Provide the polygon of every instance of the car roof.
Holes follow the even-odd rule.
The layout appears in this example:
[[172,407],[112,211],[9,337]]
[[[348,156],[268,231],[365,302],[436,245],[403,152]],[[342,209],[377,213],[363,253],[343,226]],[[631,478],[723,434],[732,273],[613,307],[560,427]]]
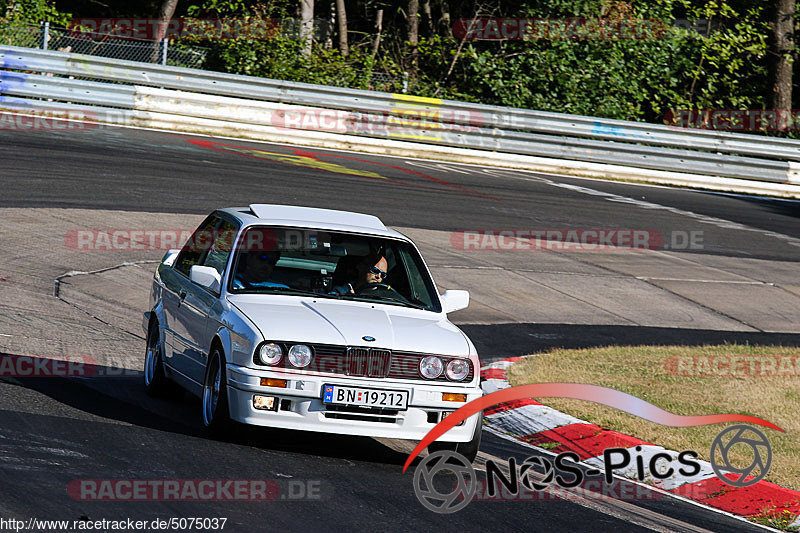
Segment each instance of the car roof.
[[387,228],[380,219],[372,215],[345,211],[276,204],[252,204],[247,207],[233,207],[218,210],[229,214],[241,221],[243,226],[262,225],[269,225],[293,227],[304,227],[329,230],[361,233],[409,240],[404,235],[394,230]]

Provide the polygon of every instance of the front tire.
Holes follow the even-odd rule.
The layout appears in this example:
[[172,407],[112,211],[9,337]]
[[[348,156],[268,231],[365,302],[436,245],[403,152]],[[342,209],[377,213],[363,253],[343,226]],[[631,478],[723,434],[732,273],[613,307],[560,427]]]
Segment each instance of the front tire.
[[227,384],[225,369],[225,360],[220,349],[215,347],[212,351],[207,368],[203,387],[202,406],[202,421],[210,436],[217,438],[226,435],[232,426],[228,407]]
[[427,446],[430,454],[438,451],[452,451],[458,453],[466,458],[470,462],[474,462],[479,450],[481,440],[483,421],[482,411],[478,416],[478,420],[475,427],[471,440],[466,442],[434,442]]
[[156,397],[161,397],[166,395],[170,388],[170,383],[164,371],[163,358],[163,346],[161,342],[159,328],[157,323],[152,322],[148,330],[146,345],[146,349],[144,367],[144,384],[146,393],[151,396]]

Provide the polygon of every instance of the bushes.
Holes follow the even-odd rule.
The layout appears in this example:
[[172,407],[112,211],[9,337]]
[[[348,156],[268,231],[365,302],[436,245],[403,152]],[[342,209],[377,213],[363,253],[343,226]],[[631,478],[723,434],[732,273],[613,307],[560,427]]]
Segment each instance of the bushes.
[[21,24],[26,23],[37,24],[44,21],[49,22],[53,24],[66,25],[72,17],[69,13],[63,13],[58,10],[53,2],[49,0],[0,0],[0,24],[4,25],[16,23]]
[[[643,0],[627,2],[549,0],[528,2],[513,8],[497,4],[518,17],[553,19],[581,16],[598,18],[607,22],[667,21],[661,31],[645,39],[551,39],[461,42],[448,31],[439,30],[419,38],[419,69],[414,73],[408,62],[408,47],[402,26],[386,27],[380,53],[374,58],[370,52],[373,35],[352,30],[360,20],[351,14],[351,33],[363,36],[347,57],[316,43],[309,57],[302,55],[299,42],[286,35],[264,40],[208,41],[213,50],[209,67],[229,72],[312,83],[400,91],[403,71],[411,70],[409,92],[422,96],[435,96],[500,105],[617,118],[660,122],[670,109],[705,108],[761,108],[767,106],[770,92],[767,58],[769,29],[763,4],[755,1],[721,0],[714,2],[694,2],[690,0]],[[258,17],[286,17],[288,6],[260,5],[248,9],[231,1],[210,0],[203,8],[197,7],[196,12],[221,16],[232,12]],[[709,20],[713,26],[708,35],[669,23],[670,19]],[[390,72],[395,78],[391,84],[377,84],[369,72]],[[471,6],[461,6],[462,12],[470,12]],[[366,17],[360,26],[368,29]]]
[[[227,72],[303,82],[399,92],[406,88],[410,94],[593,116],[661,122],[671,109],[761,109],[771,107],[772,84],[769,59],[771,10],[759,0],[530,0],[521,4],[509,1],[449,3],[445,0],[432,0],[433,20],[423,19],[416,55],[407,40],[406,0],[358,0],[347,3],[351,52],[345,57],[325,42],[336,43],[335,35],[318,35],[310,54],[303,54],[301,44],[291,31],[278,31],[271,38],[205,39],[181,40],[182,44],[198,44],[210,48],[206,68]],[[541,19],[589,18],[609,24],[630,23],[642,26],[658,21],[666,21],[647,38],[621,39],[572,38],[568,37],[497,41],[460,40],[453,35],[452,26],[459,19],[481,16]],[[203,0],[186,8],[188,17],[296,21],[299,0]],[[70,16],[58,12],[49,0],[0,0],[0,10],[8,21],[37,21],[65,22]],[[377,53],[373,52],[375,14],[379,8],[385,11],[382,37]],[[672,23],[672,19],[710,22],[704,27],[687,28]],[[316,18],[330,19],[330,3],[317,2]]]

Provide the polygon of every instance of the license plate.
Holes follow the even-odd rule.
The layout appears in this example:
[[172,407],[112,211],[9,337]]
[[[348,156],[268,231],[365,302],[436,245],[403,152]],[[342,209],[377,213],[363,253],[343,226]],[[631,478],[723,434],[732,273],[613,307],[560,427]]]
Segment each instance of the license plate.
[[355,387],[347,387],[332,385],[324,385],[323,390],[323,403],[334,404],[384,408],[402,410],[407,410],[409,391],[390,390]]

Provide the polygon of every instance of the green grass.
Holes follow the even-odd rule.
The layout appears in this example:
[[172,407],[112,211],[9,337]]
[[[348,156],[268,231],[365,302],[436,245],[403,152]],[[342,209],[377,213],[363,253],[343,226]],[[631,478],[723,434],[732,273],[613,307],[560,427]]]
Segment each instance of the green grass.
[[[565,382],[594,384],[609,387],[631,394],[673,413],[681,415],[698,415],[728,413],[747,414],[766,419],[784,429],[785,433],[763,428],[773,448],[773,461],[766,479],[792,489],[800,489],[800,368],[796,374],[780,376],[678,375],[674,358],[686,356],[741,356],[754,358],[757,375],[761,358],[772,356],[800,356],[800,349],[773,346],[722,345],[697,347],[667,346],[610,347],[578,350],[556,350],[535,355],[512,365],[508,371],[509,382],[514,385],[542,382]],[[553,398],[543,400],[547,405],[598,425],[616,430],[674,450],[692,449],[698,452],[701,459],[708,460],[711,441],[724,426],[718,425],[683,428],[662,426],[605,406],[585,401]],[[745,446],[733,448],[733,463],[744,466],[750,463],[750,450]]]

